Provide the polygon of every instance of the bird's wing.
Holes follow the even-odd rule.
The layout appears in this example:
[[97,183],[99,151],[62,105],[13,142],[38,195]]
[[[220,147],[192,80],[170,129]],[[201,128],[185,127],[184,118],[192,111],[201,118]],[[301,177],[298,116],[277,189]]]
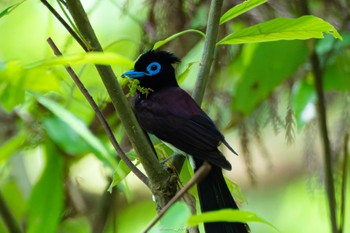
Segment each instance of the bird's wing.
[[[158,99],[145,100],[136,106],[136,114],[141,125],[145,130],[155,135],[162,140],[171,144],[188,154],[203,160],[207,160],[212,163],[223,168],[230,169],[229,162],[224,158],[222,154],[217,148],[224,139],[223,135],[218,130],[212,121],[199,107],[188,94],[180,89],[182,91],[177,91],[174,93],[168,91],[168,96]],[[152,98],[160,98],[158,95]]]

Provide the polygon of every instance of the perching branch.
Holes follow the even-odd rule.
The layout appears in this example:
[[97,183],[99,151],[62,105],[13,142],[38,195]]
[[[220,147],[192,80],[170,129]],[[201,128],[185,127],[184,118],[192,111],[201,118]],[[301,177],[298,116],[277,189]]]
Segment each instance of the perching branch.
[[200,64],[200,67],[197,78],[194,91],[192,96],[200,106],[203,99],[205,90],[209,77],[210,71],[212,64],[214,56],[217,39],[220,18],[221,14],[221,10],[223,2],[223,0],[212,0],[210,7],[205,39],[203,52]]
[[[158,161],[151,146],[144,133],[137,121],[127,100],[110,66],[96,65],[98,71],[107,90],[109,95],[130,140],[139,156],[139,158],[148,176],[150,187],[156,199],[157,203],[158,209],[162,208],[176,193],[176,184],[177,180],[172,178],[169,173]],[[91,48],[91,51],[102,51],[102,47],[99,42],[92,27],[80,1],[78,0],[66,0],[67,7],[81,35],[88,44],[87,48]]]
[[[89,103],[92,108],[95,112],[107,135],[113,146],[122,160],[123,160],[130,169],[142,182],[148,186],[149,186],[149,183],[147,178],[130,160],[125,154],[117,142],[109,125],[102,113],[95,102],[92,97],[87,90],[74,71],[70,66],[66,66],[66,69],[69,74],[82,93]],[[57,56],[61,56],[62,54],[56,45],[50,37],[48,40],[47,40],[55,55]]]
[[146,229],[144,232],[145,233],[149,231],[161,218],[172,205],[181,198],[182,198],[185,193],[192,187],[196,184],[200,182],[203,178],[207,176],[211,169],[212,168],[210,164],[205,161],[204,161],[201,167],[196,171],[194,175],[188,182],[172,199],[160,210],[158,215]]
[[15,218],[8,207],[3,197],[1,191],[0,193],[0,215],[3,221],[9,232],[10,233],[22,233],[22,231],[20,227]]

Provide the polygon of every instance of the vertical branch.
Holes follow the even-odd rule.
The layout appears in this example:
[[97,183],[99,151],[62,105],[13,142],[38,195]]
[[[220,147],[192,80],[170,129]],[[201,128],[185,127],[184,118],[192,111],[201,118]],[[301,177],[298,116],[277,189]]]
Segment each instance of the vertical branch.
[[[98,71],[106,88],[114,106],[125,128],[127,134],[130,140],[139,156],[139,158],[148,176],[150,182],[150,186],[157,202],[158,209],[165,205],[175,193],[177,189],[175,184],[178,180],[174,179],[170,180],[171,178],[168,171],[164,169],[158,161],[151,146],[144,133],[137,121],[127,100],[110,66],[96,65]],[[78,0],[67,0],[66,2],[69,11],[80,33],[87,42],[92,51],[102,51],[102,47],[99,42],[80,1]]]
[[203,52],[200,64],[200,68],[198,74],[193,95],[193,97],[198,104],[200,105],[203,99],[204,94],[205,90],[209,77],[211,67],[214,56],[218,32],[220,16],[221,16],[221,11],[223,0],[212,0],[210,7],[205,39]]
[[348,153],[349,153],[348,149],[349,133],[347,132],[344,137],[344,142],[343,154],[344,156],[342,170],[342,181],[341,191],[340,216],[339,233],[343,233],[344,232],[345,218],[346,195],[346,188],[348,172],[348,157],[349,157]]
[[311,61],[315,82],[315,86],[317,94],[318,101],[317,102],[318,113],[319,125],[321,133],[322,139],[324,158],[324,162],[326,181],[326,187],[331,221],[332,231],[334,233],[338,232],[337,226],[336,205],[334,182],[332,168],[332,163],[330,143],[328,134],[327,125],[327,120],[325,102],[323,86],[322,74],[322,70],[321,70],[319,58],[314,49],[311,55]]

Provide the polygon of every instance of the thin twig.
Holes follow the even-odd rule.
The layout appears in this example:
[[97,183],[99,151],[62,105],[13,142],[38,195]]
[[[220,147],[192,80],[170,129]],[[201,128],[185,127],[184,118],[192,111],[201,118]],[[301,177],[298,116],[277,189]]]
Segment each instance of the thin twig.
[[60,15],[46,0],[41,0],[41,1],[48,9],[60,22],[72,36],[80,45],[85,51],[89,51],[89,49],[83,41],[78,35]]
[[[330,218],[332,233],[338,233],[337,222],[337,208],[336,203],[334,183],[332,168],[331,148],[328,134],[327,123],[326,106],[323,87],[323,70],[320,61],[319,56],[316,52],[315,48],[315,44],[314,44],[309,58],[312,66],[312,70],[315,82],[315,86],[317,97],[317,105],[318,123],[321,133],[323,150],[325,175],[326,179],[325,183],[327,195]],[[299,7],[301,15],[307,15],[311,14],[309,7],[309,1],[300,0],[297,2]]]
[[324,163],[326,179],[326,188],[328,197],[328,201],[330,214],[332,230],[333,233],[338,233],[337,225],[336,204],[334,182],[332,168],[332,163],[330,143],[328,133],[327,126],[326,105],[324,96],[323,83],[323,76],[318,55],[317,56],[316,51],[313,51],[310,57],[314,76],[315,81],[315,85],[317,96],[318,102],[317,100],[318,113],[319,125],[321,133],[323,143]]
[[348,171],[348,160],[349,154],[348,147],[349,137],[349,133],[347,132],[344,137],[344,144],[343,153],[344,159],[343,157],[342,176],[341,195],[340,212],[340,216],[339,233],[343,233],[344,232],[345,218],[346,195],[346,187],[348,175],[347,173]]
[[201,105],[206,87],[209,77],[210,71],[214,56],[217,39],[219,27],[219,23],[220,19],[223,0],[212,0],[210,7],[207,27],[206,31],[206,35],[204,44],[204,48],[200,64],[200,67],[197,78],[194,91],[192,96],[199,105]]
[[8,207],[0,191],[0,216],[2,217],[3,221],[9,232],[10,233],[22,233],[22,231],[20,227],[15,218]]
[[144,233],[148,232],[161,218],[172,205],[177,201],[192,187],[196,184],[200,182],[203,178],[207,176],[211,169],[212,168],[210,164],[205,161],[204,161],[201,167],[196,171],[194,175],[188,182],[172,199],[159,211],[158,215],[152,222],[145,230]]
[[[71,77],[91,106],[95,112],[105,131],[107,135],[113,146],[122,160],[123,160],[133,173],[144,183],[148,186],[149,186],[149,182],[147,178],[131,161],[125,154],[121,148],[116,140],[110,127],[103,114],[100,110],[95,102],[87,90],[74,71],[70,66],[66,66],[65,68]],[[51,38],[48,38],[47,42],[48,42],[53,51],[56,56],[61,56],[62,54]]]

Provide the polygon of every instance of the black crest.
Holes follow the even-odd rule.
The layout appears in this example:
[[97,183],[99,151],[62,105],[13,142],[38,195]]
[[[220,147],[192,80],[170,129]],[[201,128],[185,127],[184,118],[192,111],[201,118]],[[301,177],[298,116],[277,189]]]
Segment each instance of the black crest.
[[179,58],[178,58],[172,53],[164,51],[150,50],[141,55],[135,64],[135,70],[141,70],[151,62],[155,61],[161,63],[173,64],[181,61],[180,60]]

